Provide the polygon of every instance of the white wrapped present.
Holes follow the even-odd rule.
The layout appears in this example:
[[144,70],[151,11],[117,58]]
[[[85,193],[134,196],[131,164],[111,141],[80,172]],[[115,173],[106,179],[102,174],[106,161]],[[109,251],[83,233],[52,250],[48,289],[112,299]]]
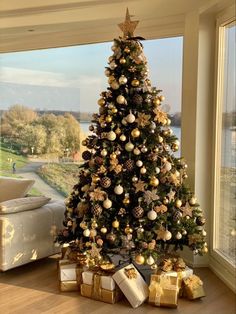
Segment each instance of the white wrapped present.
[[59,280],[62,281],[76,281],[76,269],[77,265],[74,263],[72,263],[67,260],[60,260],[59,263]]
[[113,278],[132,306],[134,308],[135,308],[142,304],[147,298],[149,294],[148,286],[142,277],[133,264],[131,264],[117,271],[113,276]]
[[[100,276],[100,280],[101,288],[104,289],[111,291],[115,290],[115,282],[111,276],[109,275],[105,276],[107,275],[99,274],[100,273],[96,274]],[[82,282],[85,284],[89,285],[93,285],[93,283],[94,273],[90,271],[84,271],[82,274]]]

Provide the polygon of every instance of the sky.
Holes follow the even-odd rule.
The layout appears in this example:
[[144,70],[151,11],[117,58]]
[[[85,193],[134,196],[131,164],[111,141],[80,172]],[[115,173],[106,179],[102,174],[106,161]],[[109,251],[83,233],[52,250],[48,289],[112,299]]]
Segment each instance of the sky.
[[[104,73],[105,68],[108,64],[108,59],[112,54],[111,47],[113,42],[105,43],[76,46],[60,48],[39,50],[13,53],[4,53],[0,55],[0,109],[6,109],[15,104],[20,104],[34,109],[91,112],[97,112],[98,108],[97,101],[101,92],[108,88],[107,78]],[[166,97],[165,104],[171,107],[170,112],[176,112],[181,111],[182,60],[183,48],[183,37],[172,38],[143,41],[144,53],[147,59],[150,72],[150,78],[153,86],[163,90],[163,95]]]

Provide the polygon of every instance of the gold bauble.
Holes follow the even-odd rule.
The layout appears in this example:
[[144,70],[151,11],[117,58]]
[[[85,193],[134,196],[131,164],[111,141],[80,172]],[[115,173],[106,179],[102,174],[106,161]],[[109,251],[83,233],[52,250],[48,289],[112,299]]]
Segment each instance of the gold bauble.
[[126,234],[129,234],[133,232],[133,230],[128,224],[124,230]]
[[144,264],[145,260],[144,256],[140,254],[135,257],[135,262],[139,265],[140,265]]
[[124,52],[126,53],[130,53],[130,51],[129,47],[125,47]]
[[208,250],[207,246],[204,246],[201,251],[203,252],[201,253],[207,253],[208,251]]
[[87,144],[87,140],[83,140],[82,143],[83,146],[86,146]]
[[129,197],[125,197],[123,200],[123,204],[126,205],[127,205],[131,202],[130,201]]
[[121,129],[119,128],[118,127],[115,131],[115,132],[117,135],[121,134]]
[[153,104],[157,106],[158,105],[160,105],[160,100],[158,98],[154,98],[153,100]]
[[159,98],[161,102],[165,100],[165,98],[162,94],[160,97],[159,95]]
[[111,155],[110,153],[110,158],[112,159],[116,159],[117,157],[117,156],[114,151]]
[[135,79],[134,78],[131,82],[131,85],[134,87],[138,87],[140,83],[139,80]]
[[148,170],[144,167],[143,166],[140,170],[141,175],[142,174],[145,174],[147,171]]
[[133,129],[131,133],[132,137],[134,137],[135,138],[140,136],[140,132],[138,128],[134,128],[136,129]]
[[119,222],[120,221],[116,220],[112,222],[112,226],[115,228],[119,228]]
[[107,228],[103,226],[100,230],[102,234],[103,232],[103,234],[107,233]]
[[171,148],[173,149],[171,150],[175,152],[179,150],[179,146],[177,144],[173,144]]
[[112,74],[110,77],[109,75],[108,82],[110,84],[112,84],[115,80],[115,78]]
[[159,180],[154,176],[152,176],[149,183],[150,183],[150,185],[155,187],[159,185]]
[[112,121],[112,117],[109,115],[108,115],[105,120],[106,120],[106,122],[110,123]]
[[118,104],[124,104],[125,102],[125,97],[122,95],[118,95],[120,96],[117,96],[116,100]]
[[111,112],[112,110],[112,113],[117,113],[118,112],[117,108],[112,108]]
[[126,59],[123,57],[119,60],[120,64],[125,64],[126,63]]
[[122,141],[125,141],[126,139],[126,137],[123,133],[120,137],[121,142]]
[[113,80],[115,81],[112,81],[110,85],[111,85],[112,89],[116,90],[119,89],[120,86],[117,81]]
[[97,235],[97,231],[95,229],[91,229],[90,232],[90,237],[95,237]]
[[177,199],[175,203],[176,207],[179,208],[181,207],[182,203],[183,202],[179,199]]
[[98,105],[100,106],[104,106],[105,105],[105,101],[104,98],[100,98],[98,101]]

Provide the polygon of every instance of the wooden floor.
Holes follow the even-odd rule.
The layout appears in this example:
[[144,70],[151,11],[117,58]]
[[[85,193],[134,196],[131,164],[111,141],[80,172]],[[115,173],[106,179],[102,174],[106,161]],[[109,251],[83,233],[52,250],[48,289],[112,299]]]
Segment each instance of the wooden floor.
[[125,300],[119,303],[112,305],[82,297],[75,292],[60,293],[58,288],[56,262],[55,258],[50,258],[32,263],[0,274],[0,314],[6,314],[10,313],[19,314],[53,313],[62,314],[110,314],[114,313],[125,314],[131,313],[140,314],[160,314],[164,313],[197,314],[236,314],[235,294],[219,279],[207,268],[196,269],[195,274],[200,275],[203,280],[207,296],[201,300],[190,301],[185,299],[179,299],[178,309],[158,308],[145,304],[136,309],[132,309],[128,302]]

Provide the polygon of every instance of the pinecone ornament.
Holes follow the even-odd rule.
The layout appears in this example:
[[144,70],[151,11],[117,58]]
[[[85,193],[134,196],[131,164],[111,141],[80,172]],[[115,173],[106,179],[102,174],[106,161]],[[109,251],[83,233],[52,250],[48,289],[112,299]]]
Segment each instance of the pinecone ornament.
[[92,211],[93,215],[98,216],[100,216],[102,212],[102,207],[98,204],[97,204],[93,206]]
[[132,171],[134,167],[134,161],[130,159],[126,161],[125,160],[124,167],[127,171]]
[[144,209],[140,206],[136,206],[132,211],[133,216],[136,218],[140,218],[142,217],[144,213]]
[[176,221],[177,221],[181,218],[182,214],[181,212],[177,210],[177,211],[174,212],[173,216],[173,220]]
[[111,179],[108,177],[104,177],[102,178],[101,178],[100,182],[102,187],[107,188],[109,188],[111,184]]
[[143,100],[142,96],[138,94],[134,94],[133,98],[132,96],[132,101],[134,105],[141,105],[143,101]]
[[82,158],[85,160],[90,160],[91,156],[91,152],[87,150],[82,153]]

